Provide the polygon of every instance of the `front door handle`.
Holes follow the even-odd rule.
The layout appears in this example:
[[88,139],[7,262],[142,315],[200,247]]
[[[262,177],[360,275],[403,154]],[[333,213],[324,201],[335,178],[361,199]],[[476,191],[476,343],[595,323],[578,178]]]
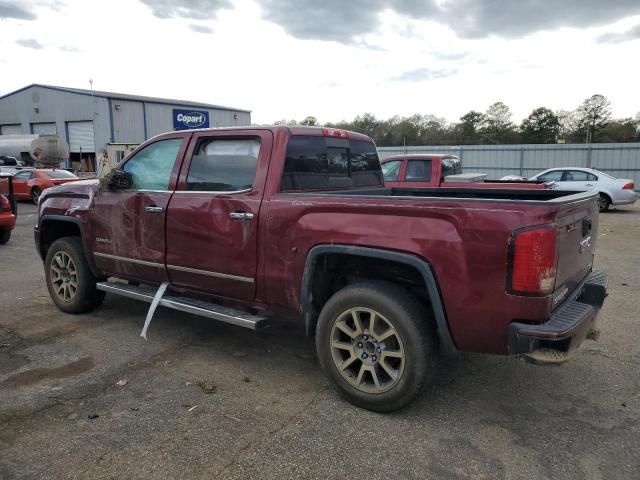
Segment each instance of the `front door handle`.
[[229,217],[234,220],[250,220],[254,218],[254,214],[249,212],[229,212]]
[[152,206],[146,206],[144,210],[149,213],[161,213],[163,212],[163,208],[162,207]]

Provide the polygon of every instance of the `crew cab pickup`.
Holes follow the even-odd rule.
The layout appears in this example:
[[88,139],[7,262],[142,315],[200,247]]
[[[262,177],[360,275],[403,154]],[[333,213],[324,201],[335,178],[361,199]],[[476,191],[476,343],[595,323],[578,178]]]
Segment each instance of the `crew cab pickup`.
[[79,313],[98,307],[106,292],[127,297],[253,329],[263,328],[272,318],[296,320],[315,338],[319,361],[344,396],[354,404],[377,411],[392,411],[409,403],[434,374],[438,355],[462,351],[529,355],[541,361],[561,361],[587,338],[595,335],[595,321],[605,296],[605,276],[592,269],[598,226],[597,194],[547,190],[404,188],[385,188],[376,147],[368,136],[332,129],[282,126],[196,130],[162,134],[140,145],[103,180],[78,181],[42,191],[34,240],[44,263],[46,281],[53,302],[64,312]]
[[382,167],[385,185],[389,187],[472,188],[499,189],[543,189],[550,188],[554,183],[540,180],[485,180],[486,174],[473,174],[469,173],[463,174],[461,162],[457,156],[449,154],[441,154],[421,153],[389,156],[382,160]]

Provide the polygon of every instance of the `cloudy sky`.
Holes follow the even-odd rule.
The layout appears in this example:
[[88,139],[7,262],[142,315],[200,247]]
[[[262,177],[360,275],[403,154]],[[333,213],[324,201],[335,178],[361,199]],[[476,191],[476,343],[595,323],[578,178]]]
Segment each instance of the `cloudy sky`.
[[93,78],[95,89],[199,101],[250,109],[255,123],[269,123],[281,119],[300,119],[313,114],[322,122],[354,118],[357,113],[370,112],[384,119],[396,114],[430,113],[454,121],[470,109],[483,110],[498,99],[510,105],[517,122],[537,106],[571,110],[590,94],[599,93],[611,99],[615,117],[632,116],[640,111],[640,0],[613,0],[319,0],[0,0],[0,95],[34,82],[89,89],[89,78]]

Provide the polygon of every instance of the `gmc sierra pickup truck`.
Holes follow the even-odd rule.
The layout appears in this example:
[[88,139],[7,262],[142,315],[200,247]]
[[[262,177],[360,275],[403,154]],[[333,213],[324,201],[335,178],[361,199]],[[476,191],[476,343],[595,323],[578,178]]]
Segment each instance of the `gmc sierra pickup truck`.
[[598,223],[597,194],[549,190],[385,188],[377,150],[370,137],[340,130],[303,127],[253,127],[173,132],[154,137],[137,148],[102,181],[81,181],[47,189],[41,195],[34,242],[44,262],[46,282],[53,301],[65,313],[85,312],[99,305],[107,292],[214,319],[253,329],[263,328],[271,318],[299,320],[315,339],[319,361],[342,394],[353,404],[377,411],[391,411],[407,405],[433,376],[439,355],[462,351],[528,355],[541,362],[562,361],[587,337],[595,337],[595,321],[606,293],[604,274],[592,270]]

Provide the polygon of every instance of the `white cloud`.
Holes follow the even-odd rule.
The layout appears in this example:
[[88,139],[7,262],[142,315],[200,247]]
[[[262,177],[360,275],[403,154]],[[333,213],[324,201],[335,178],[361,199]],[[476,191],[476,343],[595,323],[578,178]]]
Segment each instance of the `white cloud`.
[[[339,121],[367,111],[384,118],[396,114],[429,113],[454,121],[471,109],[482,110],[498,99],[511,106],[516,122],[538,106],[571,109],[597,91],[611,99],[616,116],[632,116],[640,109],[636,70],[637,42],[605,43],[595,40],[607,32],[629,32],[640,17],[632,17],[586,29],[582,14],[573,22],[577,27],[530,33],[512,31],[508,40],[496,34],[469,40],[445,24],[422,14],[408,18],[406,9],[383,9],[357,29],[356,37],[340,40],[339,29],[327,32],[330,41],[296,38],[287,23],[265,13],[264,1],[235,0],[232,7],[219,0],[194,0],[187,9],[185,2],[112,0],[108,2],[67,1],[56,10],[33,2],[25,9],[36,19],[12,18],[3,20],[0,36],[0,60],[11,65],[12,74],[0,76],[0,95],[32,83],[45,83],[88,89],[88,78],[93,77],[95,89],[207,102],[253,110],[253,121],[263,123],[314,115],[322,121]],[[21,47],[14,42],[25,37],[25,25],[29,26],[27,38],[49,48],[45,51]],[[205,15],[197,15],[202,4],[218,6]],[[532,32],[547,25],[544,20],[536,19]]]

